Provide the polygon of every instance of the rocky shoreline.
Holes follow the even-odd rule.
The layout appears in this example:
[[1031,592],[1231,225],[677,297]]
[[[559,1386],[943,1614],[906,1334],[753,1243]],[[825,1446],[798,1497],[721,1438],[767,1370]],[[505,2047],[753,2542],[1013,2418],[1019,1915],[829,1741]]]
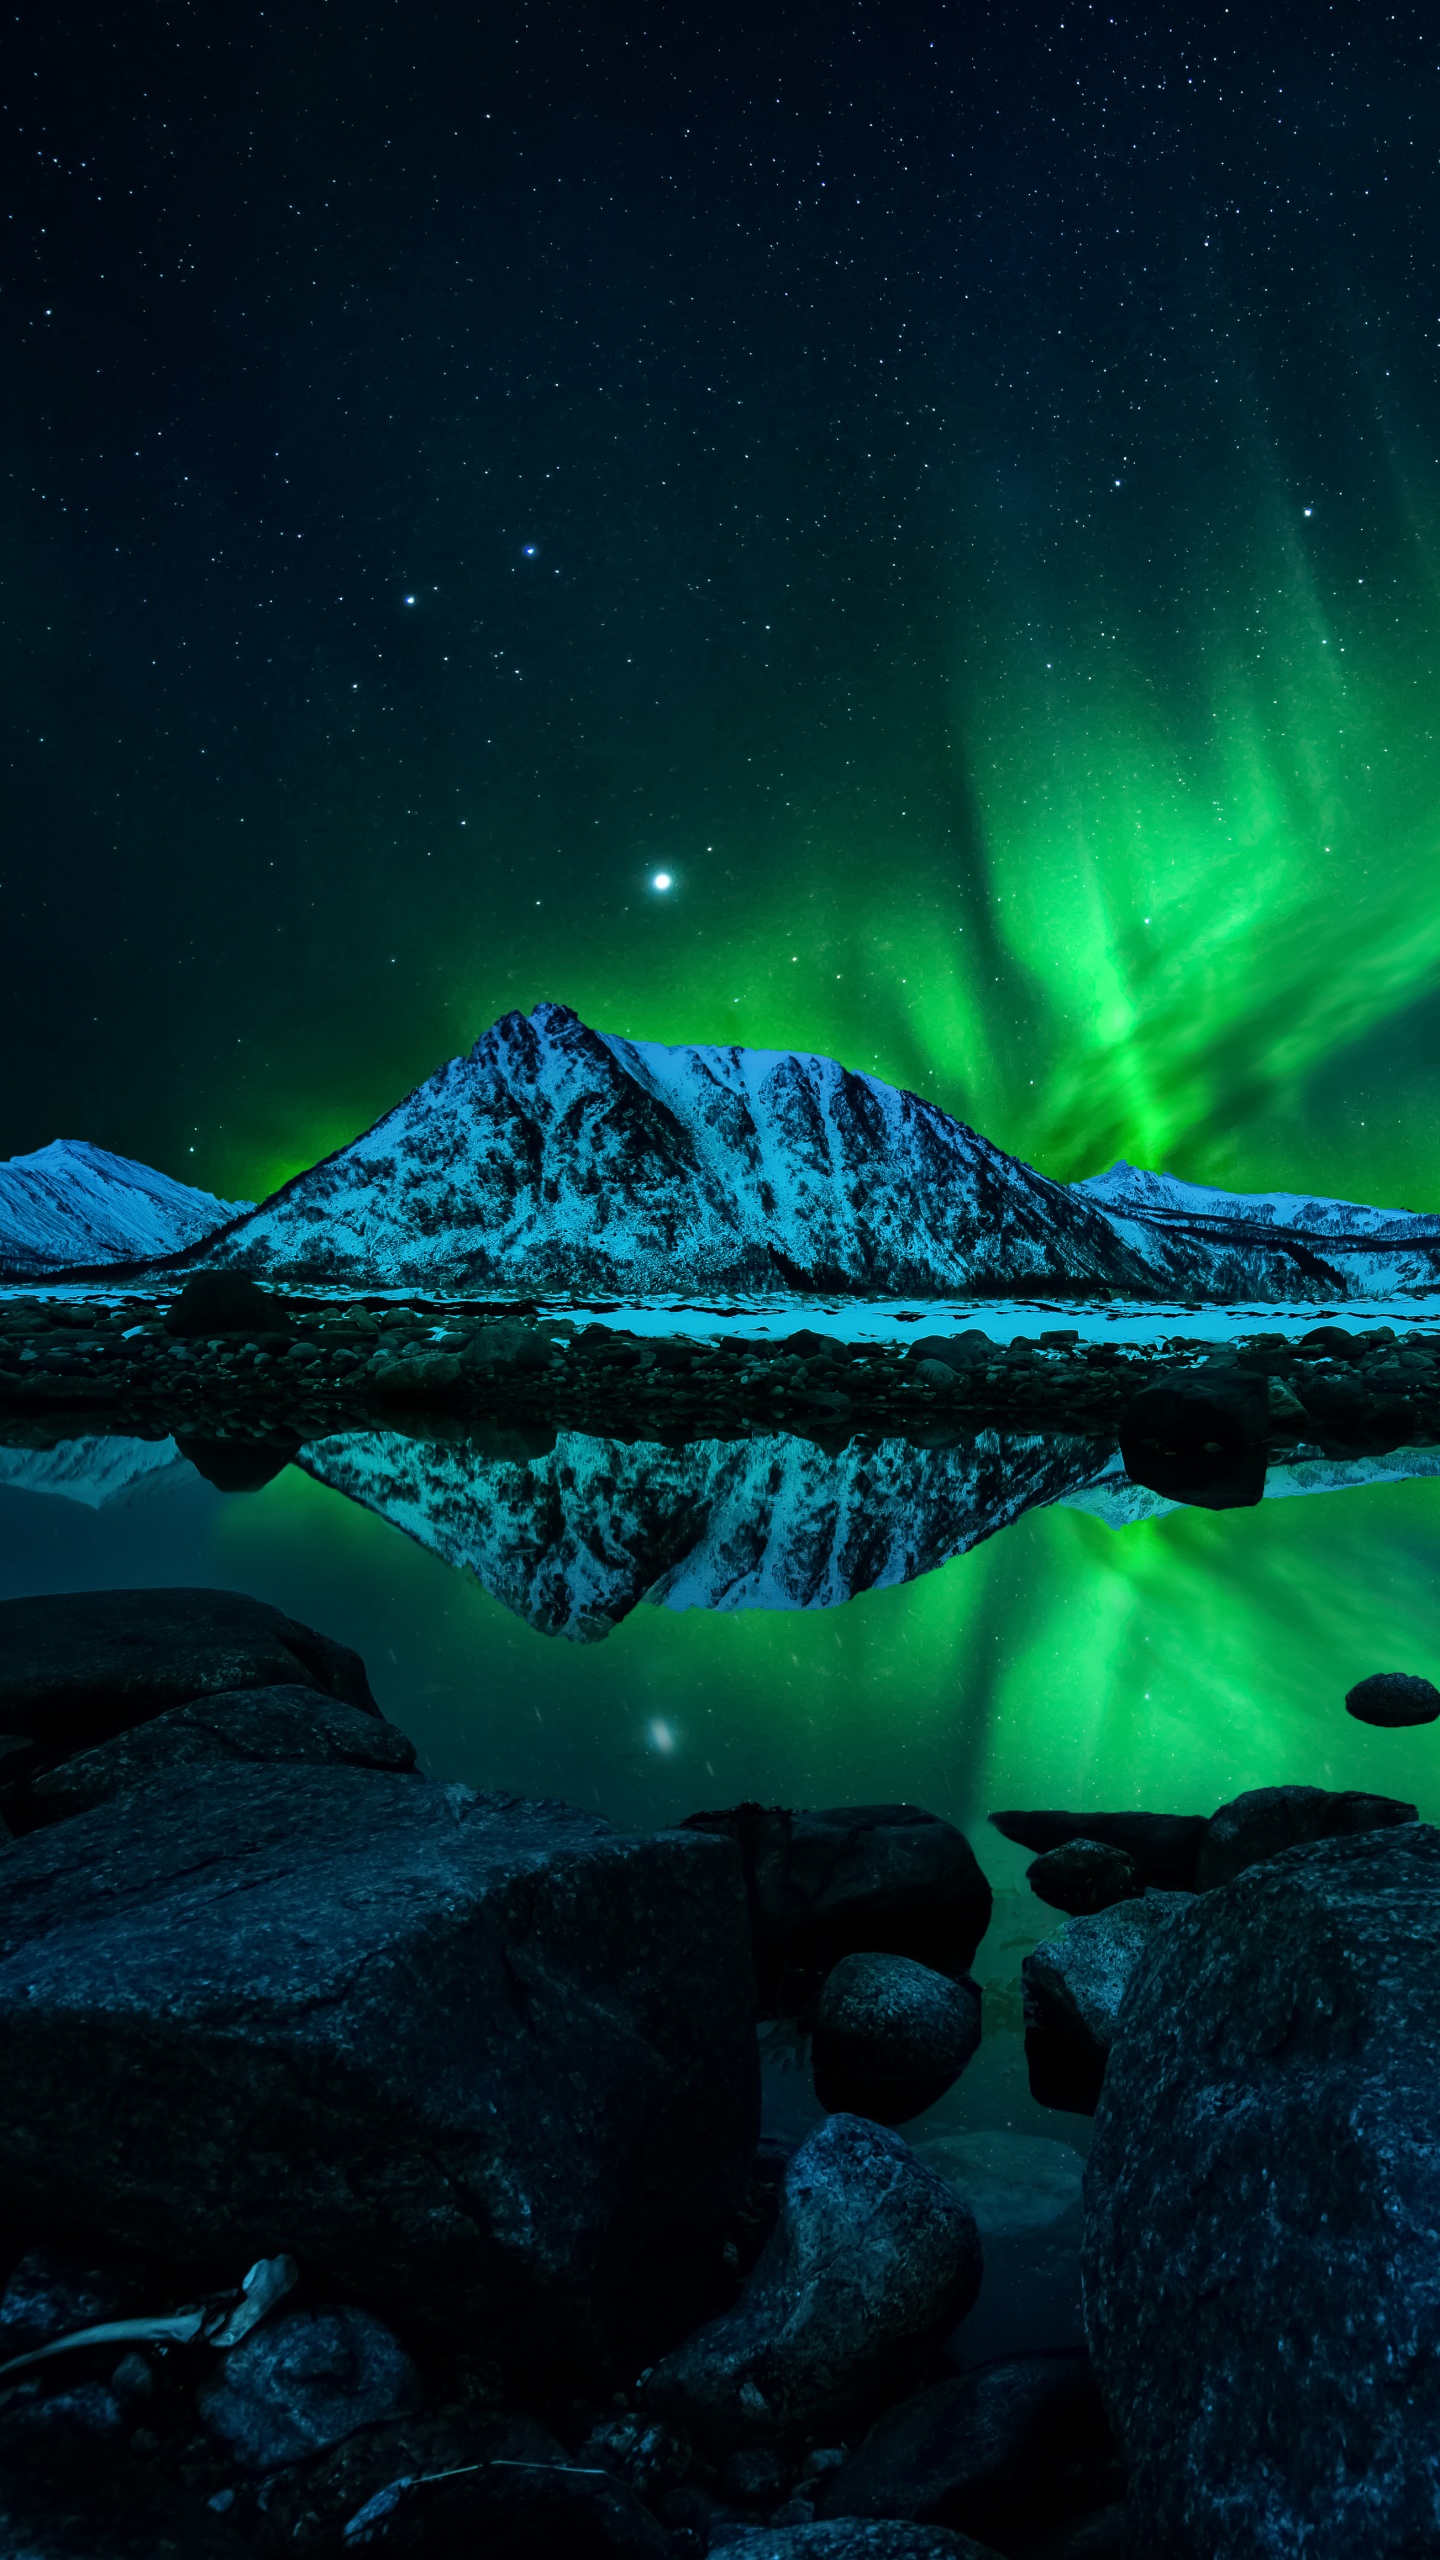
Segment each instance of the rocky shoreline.
[[[970,1970],[991,1919],[991,1888],[961,1831],[914,1806],[699,1811],[674,1830],[631,1837],[572,1807],[431,1782],[347,1646],[235,1592],[83,1593],[0,1605],[0,2547],[36,2560],[334,2560],[363,2550],[399,2560],[693,2560],[712,2551],[776,2560],[1188,2560],[1298,2548],[1351,2559],[1431,2547],[1440,2527],[1440,2398],[1423,2355],[1437,2171],[1429,2092],[1440,2034],[1433,1953],[1440,1837],[1401,1800],[1303,1786],[1266,1788],[1202,1814],[999,1811],[996,1827],[1033,1850],[1031,1888],[1063,1921],[1024,1964],[1027,2060],[1040,2104],[1097,2114],[1083,2240],[1087,2346],[975,2353],[966,2339],[986,2260],[973,2144],[908,2140],[904,2129],[966,2070],[980,2042],[981,1994]],[[768,2018],[806,2040],[823,2117],[799,2142],[759,2140],[759,2029]],[[1378,1673],[1351,1695],[1355,1711],[1396,1726],[1440,1716],[1429,1683]]]
[[[1360,1456],[1440,1442],[1440,1343],[1429,1333],[1319,1325],[1298,1342],[1263,1332],[1223,1347],[1179,1335],[1160,1345],[1085,1341],[1063,1326],[998,1345],[977,1328],[918,1334],[906,1344],[851,1345],[803,1328],[783,1340],[638,1336],[607,1325],[467,1302],[278,1299],[228,1275],[207,1275],[176,1296],[13,1298],[0,1305],[0,1419],[66,1416],[68,1427],[169,1434],[214,1453],[223,1483],[226,1443],[245,1451],[371,1427],[490,1428],[539,1436],[573,1428],[636,1441],[732,1436],[780,1427],[833,1447],[860,1437],[905,1435],[923,1445],[987,1426],[1118,1437],[1134,1477],[1162,1492],[1218,1503],[1256,1499],[1257,1452]],[[186,1307],[190,1292],[220,1287],[221,1306]],[[1171,1403],[1140,1405],[1154,1391],[1174,1390]]]

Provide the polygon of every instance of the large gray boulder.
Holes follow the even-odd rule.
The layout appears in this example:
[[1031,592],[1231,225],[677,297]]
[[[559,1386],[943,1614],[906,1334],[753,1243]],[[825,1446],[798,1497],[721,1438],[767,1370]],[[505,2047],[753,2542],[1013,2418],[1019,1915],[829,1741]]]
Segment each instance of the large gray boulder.
[[981,1993],[970,1976],[957,1981],[902,1955],[858,1954],[844,1958],[825,1979],[815,2017],[812,2052],[816,2094],[822,2107],[872,2117],[889,2124],[904,2123],[937,2102],[969,2063],[981,2042]]
[[843,2112],[830,2117],[810,2135],[789,2163],[777,2222],[736,2307],[693,2334],[655,2368],[646,2390],[650,2406],[711,2449],[780,2440],[839,2426],[896,2391],[970,2307],[980,2287],[981,2251],[975,2218],[950,2184],[919,2160],[897,2133]]
[[90,1809],[141,1784],[182,1771],[240,1761],[360,1766],[402,1773],[415,1768],[416,1751],[409,1739],[385,1720],[306,1685],[295,1684],[222,1692],[167,1711],[36,1776],[17,1795],[17,1810],[27,1823],[56,1821]]
[[1113,2427],[1129,2464],[1134,2547],[1180,2560],[1267,2560],[1282,2550],[1317,2560],[1391,2560],[1440,2548],[1440,2143],[1440,1831],[1417,1823],[1292,1849],[1185,1907],[1159,1935],[1132,1985],[1110,2056],[1086,2181],[1085,2299],[1092,2354]]
[[1055,1938],[1041,1941],[1021,1963],[1026,2055],[1032,2093],[1039,2103],[1075,2112],[1094,2112],[1128,1985],[1158,1932],[1194,1898],[1186,1894],[1149,1890],[1094,1913],[1070,1918]]
[[300,1682],[372,1714],[379,1714],[358,1654],[248,1595],[223,1590],[172,1588],[81,1592],[18,1598],[0,1602],[0,1731],[29,1736],[52,1752],[80,1750],[189,1700],[219,1692]]
[[728,1844],[678,1832],[629,1839],[577,1810],[352,1768],[219,1766],[140,1789],[12,1845],[0,1857],[0,2085],[24,2098],[0,2111],[0,2183],[11,2207],[174,2262],[237,2273],[258,2256],[291,2252],[307,2273],[381,2310],[458,2328],[515,2369],[594,2362],[621,2332],[647,2265],[717,2229],[742,2198],[758,2115],[753,1976],[742,1877]]
[[1288,1785],[1251,1790],[1221,1806],[1211,1818],[1196,1866],[1197,1889],[1210,1890],[1228,1883],[1249,1866],[1282,1853],[1286,1849],[1322,1839],[1416,1821],[1418,1808],[1412,1803],[1355,1790],[1333,1791],[1306,1786]]

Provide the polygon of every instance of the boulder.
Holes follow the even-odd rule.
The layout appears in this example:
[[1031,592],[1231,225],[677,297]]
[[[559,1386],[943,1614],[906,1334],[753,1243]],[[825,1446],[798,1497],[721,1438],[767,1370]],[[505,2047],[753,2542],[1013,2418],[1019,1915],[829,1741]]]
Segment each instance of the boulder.
[[129,2316],[139,2310],[146,2296],[145,2269],[137,2259],[97,2260],[47,2246],[29,2251],[12,2270],[0,2299],[0,2364],[80,2328]]
[[202,1338],[236,1333],[258,1339],[265,1334],[291,1339],[294,1330],[285,1304],[240,1271],[198,1271],[189,1278],[162,1320],[166,1331],[177,1338]]
[[736,2554],[736,2560],[997,2560],[997,2554],[966,2536],[942,2528],[849,2519],[788,2526],[725,2525],[711,2534],[709,2551]]
[[955,2081],[980,2046],[982,1995],[970,1976],[956,1981],[902,1955],[856,1954],[842,1959],[826,1978],[815,2015],[812,2049],[816,2093],[822,2107],[868,2116],[890,2125],[907,2121],[935,2103]]
[[24,1734],[53,1751],[83,1750],[172,1707],[217,1692],[295,1683],[311,1686],[377,1717],[379,1713],[358,1654],[262,1602],[232,1591],[182,1588],[82,1592],[19,1598],[0,1602],[0,1729]]
[[25,2427],[0,2420],[0,2550],[18,2560],[244,2560],[249,2547],[226,2522],[150,2462],[61,2426]]
[[204,2424],[242,2468],[264,2473],[330,2448],[362,2428],[402,2416],[419,2406],[424,2392],[417,2367],[390,2330],[369,2311],[343,2303],[290,2311],[261,2325],[226,2357],[218,2374],[199,2392],[198,2405]]
[[1296,1846],[1326,1838],[1413,1822],[1418,1818],[1416,1805],[1359,1791],[1329,1791],[1303,1785],[1252,1789],[1219,1808],[1210,1821],[1196,1864],[1197,1889],[1211,1890],[1228,1883],[1244,1869]]
[[953,1371],[963,1371],[984,1366],[1002,1357],[1001,1349],[981,1330],[971,1328],[954,1335],[935,1335],[920,1337],[909,1346],[908,1363],[914,1365],[933,1361],[945,1364]]
[[1115,2450],[1088,2355],[1079,2352],[1009,2357],[946,2380],[886,2413],[821,2491],[822,2515],[903,2518],[946,2525],[1011,2548],[1014,2540],[1114,2497],[1118,2473]]
[[1039,2104],[1077,2112],[1094,2112],[1123,1999],[1140,1961],[1177,1911],[1188,1907],[1190,1896],[1150,1889],[1138,1897],[1068,1921],[1057,1938],[1041,1941],[1022,1964],[1026,2056],[1032,2094]]
[[271,1687],[222,1692],[168,1711],[33,1778],[17,1799],[27,1821],[55,1821],[83,1812],[135,1786],[183,1769],[234,1762],[262,1762],[360,1766],[404,1773],[415,1768],[416,1750],[406,1737],[382,1718],[295,1682]]
[[837,2113],[812,2132],[790,2161],[777,2222],[736,2307],[694,2334],[656,2367],[646,2388],[648,2405],[716,2452],[744,2443],[776,2441],[844,2424],[896,2391],[971,2306],[979,2289],[982,2256],[974,2216],[948,2183],[918,2160],[899,2135],[851,2115]]
[[1120,1452],[1130,1479],[1175,1501],[1208,1508],[1250,1507],[1263,1497],[1269,1420],[1265,1378],[1228,1369],[1185,1372],[1142,1389],[1128,1405],[1120,1424]]
[[25,2109],[0,2115],[0,2183],[17,2211],[69,2218],[113,2244],[231,2276],[260,2256],[285,2252],[337,2290],[413,2321],[460,2328],[516,2371],[598,2363],[642,2308],[646,2277],[715,2234],[745,2193],[758,2116],[753,1976],[739,1864],[726,1844],[679,1832],[627,1839],[587,1813],[362,1769],[231,1765],[177,1775],[13,1844],[0,1861],[0,2084],[26,2089]]
[[1206,1816],[1181,1816],[1146,1812],[1074,1813],[1063,1811],[1003,1811],[989,1815],[990,1822],[1006,1838],[1042,1854],[1080,1840],[1120,1848],[1133,1862],[1141,1885],[1167,1891],[1194,1890],[1197,1858],[1208,1827]]
[[785,1990],[788,1977],[819,1977],[847,1954],[860,1951],[906,1954],[949,1974],[965,1974],[991,1918],[991,1890],[968,1842],[952,1824],[909,1806],[867,1806],[791,1812],[747,1803],[730,1811],[692,1814],[684,1827],[733,1839],[742,1853],[750,1902],[762,1999],[773,2003]]
[[1345,1702],[1348,1713],[1359,1720],[1383,1728],[1399,1728],[1430,1723],[1440,1716],[1440,1688],[1418,1675],[1391,1672],[1371,1675],[1348,1690]]
[[1410,1823],[1286,1851],[1178,1910],[1134,1982],[1106,2075],[1086,2180],[1085,2300],[1092,2354],[1113,2428],[1129,2463],[1132,2547],[1182,2560],[1254,2560],[1282,2550],[1325,2560],[1364,2560],[1440,2549],[1440,2357],[1436,2357],[1436,2232],[1440,2227],[1440,2147],[1435,2140],[1435,2090],[1440,2077],[1440,1830]]
[[1073,1916],[1090,1915],[1142,1892],[1140,1872],[1132,1855],[1112,1843],[1078,1837],[1044,1853],[1027,1868],[1027,1881],[1040,1900]]

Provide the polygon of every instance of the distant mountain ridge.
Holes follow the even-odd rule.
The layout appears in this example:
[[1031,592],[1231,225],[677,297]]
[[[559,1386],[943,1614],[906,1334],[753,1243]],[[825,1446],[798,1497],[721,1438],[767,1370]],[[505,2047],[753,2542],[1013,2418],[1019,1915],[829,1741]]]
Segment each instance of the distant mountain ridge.
[[1226,1226],[1242,1219],[1250,1225],[1304,1232],[1307,1236],[1364,1237],[1405,1242],[1421,1234],[1440,1233],[1440,1217],[1288,1192],[1238,1194],[1137,1168],[1121,1160],[1102,1175],[1088,1177],[1070,1186],[1110,1210],[1172,1224]]
[[34,1279],[72,1268],[131,1263],[181,1251],[250,1208],[250,1203],[227,1202],[84,1141],[58,1140],[37,1151],[0,1161],[0,1277]]

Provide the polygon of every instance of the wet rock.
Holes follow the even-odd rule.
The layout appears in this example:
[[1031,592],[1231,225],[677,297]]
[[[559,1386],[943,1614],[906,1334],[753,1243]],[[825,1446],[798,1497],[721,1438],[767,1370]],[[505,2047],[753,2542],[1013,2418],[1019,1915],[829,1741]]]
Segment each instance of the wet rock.
[[1078,2112],[1094,2112],[1121,2005],[1137,1967],[1177,1910],[1187,1909],[1191,1896],[1152,1890],[1099,1913],[1069,1920],[1057,1938],[1040,1942],[1022,1964],[1026,2055],[1032,2094],[1040,2104]]
[[1194,2560],[1224,2553],[1399,2554],[1440,2548],[1440,2365],[1432,2353],[1440,2176],[1433,2095],[1440,2072],[1440,1831],[1415,1823],[1296,1848],[1184,1907],[1161,1935],[1133,1992],[1110,2058],[1086,2181],[1085,2304],[1098,2377],[1122,2452],[1129,2458],[1133,2548]]
[[283,2535],[284,2516],[279,2516],[261,2548],[276,2560],[311,2554],[337,2560],[361,2553],[371,2560],[497,2560],[671,2560],[671,2537],[622,2480],[569,2457],[557,2440],[527,2419],[504,2416],[474,2430],[451,2427],[448,2453],[432,2444],[427,2458],[396,2444],[381,2463],[368,2462],[365,2475],[377,2483],[362,2500],[354,2497],[354,2475],[339,2530],[319,2538],[308,2522],[322,2497],[328,2516],[335,2511],[334,2480],[309,2481],[298,2534]]
[[697,2332],[655,2368],[646,2391],[650,2405],[714,2450],[773,2441],[842,2424],[899,2387],[970,2306],[980,2286],[981,2252],[974,2217],[949,2185],[921,2163],[897,2134],[843,2113],[826,2119],[792,2157],[777,2223],[735,2308]]
[[1168,1891],[1194,1889],[1197,1858],[1208,1828],[1206,1816],[1181,1816],[1144,1812],[1011,1811],[992,1813],[988,1820],[1004,1837],[1043,1854],[1082,1839],[1121,1849],[1134,1863],[1141,1885]]
[[418,2370],[391,2331],[371,2313],[350,2304],[296,2310],[264,2323],[227,2356],[219,2376],[198,2394],[198,2409],[207,2428],[244,2469],[266,2472],[328,2449],[364,2427],[402,2416],[419,2405],[423,2393]]
[[739,1865],[724,1844],[681,1832],[627,1839],[588,1814],[363,1769],[226,1766],[176,1776],[13,1844],[0,1860],[0,2082],[27,2090],[25,2109],[0,2115],[0,2182],[16,2211],[74,2216],[115,2244],[207,2269],[285,2251],[339,2290],[420,2321],[457,2325],[516,2367],[539,2364],[548,2378],[604,2353],[638,2309],[637,2287],[721,2228],[744,2194],[758,2115],[753,1978]]
[[67,1818],[173,1771],[237,1761],[359,1766],[402,1773],[415,1768],[416,1752],[409,1739],[384,1720],[312,1688],[291,1684],[217,1694],[168,1711],[33,1778],[21,1799],[26,1815],[43,1822]]
[[1144,1887],[1134,1858],[1112,1843],[1077,1837],[1039,1856],[1026,1871],[1030,1887],[1044,1903],[1074,1916],[1090,1915],[1139,1894]]
[[1416,1821],[1418,1808],[1403,1801],[1357,1791],[1329,1791],[1302,1785],[1253,1789],[1219,1808],[1210,1821],[1197,1863],[1196,1882],[1200,1891],[1219,1888],[1250,1866],[1300,1844]]
[[1359,1720],[1382,1728],[1398,1728],[1430,1723],[1440,1716],[1440,1688],[1416,1675],[1392,1672],[1371,1675],[1348,1690],[1345,1702],[1348,1713]]
[[176,1338],[207,1338],[214,1335],[237,1334],[257,1339],[266,1333],[291,1340],[293,1329],[284,1303],[243,1273],[231,1271],[203,1271],[192,1274],[162,1320],[166,1332]]
[[826,1978],[816,2011],[812,2050],[816,2092],[822,2107],[872,2117],[890,2125],[907,2121],[943,2097],[978,2049],[981,2033],[979,1988],[968,1976],[956,1981],[902,1955],[855,1954],[842,1959]]
[[1176,1501],[1209,1508],[1249,1507],[1263,1498],[1268,1421],[1265,1378],[1234,1370],[1205,1370],[1175,1375],[1140,1390],[1127,1407],[1120,1424],[1120,1451],[1130,1479]]
[[363,1665],[355,1652],[260,1601],[229,1591],[184,1588],[70,1593],[0,1601],[0,1727],[29,1735],[50,1750],[80,1750],[205,1694],[299,1682],[378,1717]]
[[243,2560],[248,2547],[226,2523],[157,2468],[95,2438],[59,2427],[29,2428],[0,2423],[0,2550],[18,2560]]
[[992,1893],[967,1840],[948,1822],[909,1806],[864,1806],[794,1812],[747,1803],[731,1811],[691,1815],[684,1827],[734,1839],[744,1862],[763,1999],[775,1999],[788,1973],[820,1976],[845,1955],[860,1951],[908,1954],[949,1974],[965,1973],[990,1921]]
[[712,2534],[710,2551],[736,2554],[738,2560],[997,2560],[997,2554],[966,2536],[938,2527],[922,2527],[885,2521],[842,2520],[787,2527],[725,2527]]
[[1089,2357],[1082,2352],[1005,2358],[934,2386],[881,2417],[855,2453],[824,2486],[819,2504],[822,2515],[907,2518],[946,2525],[1011,2547],[1017,2535],[1034,2532],[1113,2497],[1118,2476],[1115,2452]]
[[0,2363],[80,2328],[130,2316],[141,2308],[145,2297],[145,2269],[139,2260],[126,2258],[97,2259],[42,2246],[27,2253],[12,2270],[0,2300]]

